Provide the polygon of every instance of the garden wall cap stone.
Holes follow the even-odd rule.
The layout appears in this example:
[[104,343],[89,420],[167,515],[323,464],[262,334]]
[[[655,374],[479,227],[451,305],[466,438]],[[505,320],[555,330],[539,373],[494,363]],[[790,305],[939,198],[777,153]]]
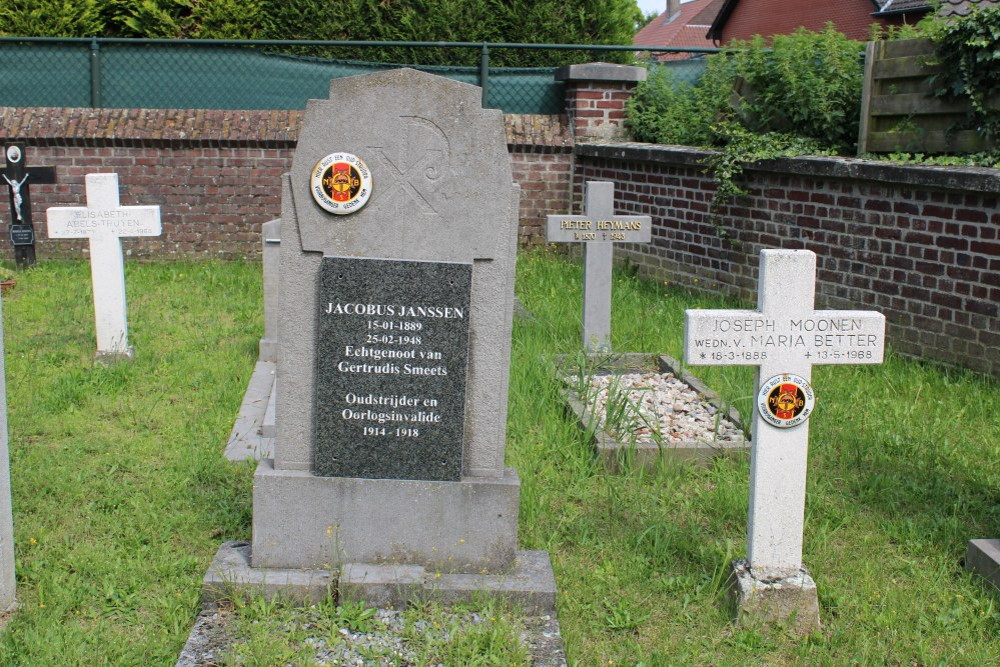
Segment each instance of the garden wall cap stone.
[[595,63],[567,65],[556,70],[555,81],[589,81],[630,82],[646,81],[647,73],[646,68],[610,63],[599,62]]
[[[865,180],[908,185],[989,193],[1000,193],[1000,169],[985,167],[965,167],[898,164],[855,158],[819,156],[801,156],[757,161],[746,165],[745,170],[752,171],[793,174],[800,176]],[[706,149],[635,142],[622,143],[578,144],[574,151],[579,156],[667,163],[681,165],[704,165],[707,158],[716,152]]]

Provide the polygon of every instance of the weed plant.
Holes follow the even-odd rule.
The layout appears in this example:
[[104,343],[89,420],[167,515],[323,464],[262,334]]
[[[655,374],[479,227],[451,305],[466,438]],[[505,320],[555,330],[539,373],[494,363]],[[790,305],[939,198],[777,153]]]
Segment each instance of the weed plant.
[[[414,601],[395,618],[384,617],[361,603],[336,604],[330,597],[319,604],[303,607],[278,599],[268,601],[256,594],[248,599],[234,598],[228,601],[221,614],[234,614],[229,627],[233,644],[220,655],[221,665],[340,665],[342,653],[359,655],[366,665],[450,665],[474,667],[514,667],[530,665],[527,649],[520,637],[524,629],[518,611],[488,599],[446,607],[433,603]],[[352,633],[365,634],[359,641],[353,640]]]
[[[562,407],[562,381],[549,358],[579,350],[581,302],[580,265],[551,252],[539,250],[519,257],[517,294],[531,316],[514,320],[506,463],[517,468],[522,483],[520,547],[550,551],[559,589],[559,618],[571,665],[771,664],[994,664],[1000,652],[998,597],[961,567],[967,539],[996,536],[1000,525],[1000,390],[996,381],[901,358],[890,351],[882,366],[828,366],[813,370],[819,402],[811,421],[804,561],[819,585],[823,630],[798,638],[779,628],[733,625],[721,602],[729,562],[745,554],[749,460],[722,458],[706,470],[664,462],[657,468],[607,474]],[[0,637],[0,665],[174,664],[197,612],[201,577],[222,540],[249,538],[252,467],[227,464],[221,454],[255,360],[261,320],[260,266],[237,264],[127,264],[129,323],[138,358],[130,364],[96,367],[88,266],[84,263],[46,262],[20,276],[4,303],[19,610]],[[684,308],[732,307],[740,304],[692,296],[619,270],[614,275],[612,346],[616,352],[681,353]],[[260,600],[247,603],[241,652],[228,653],[231,664],[306,664],[291,613]],[[425,642],[424,664],[450,650],[448,664],[518,664],[514,620],[467,633],[447,647]],[[748,418],[754,373],[748,367],[698,367],[697,374]],[[326,602],[325,629],[373,621],[365,610]],[[412,609],[418,620],[436,619],[437,609]],[[453,615],[433,621],[450,628]]]

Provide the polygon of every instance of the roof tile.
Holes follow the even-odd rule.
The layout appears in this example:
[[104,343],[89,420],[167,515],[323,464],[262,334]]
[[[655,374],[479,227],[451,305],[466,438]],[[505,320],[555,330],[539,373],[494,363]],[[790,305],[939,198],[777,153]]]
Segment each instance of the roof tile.
[[[667,21],[666,12],[662,13],[639,31],[633,39],[633,45],[640,46],[713,47],[713,42],[706,37],[709,28],[725,0],[694,0],[680,4],[680,13],[672,21]],[[671,59],[679,57],[678,55],[665,55],[660,59]]]

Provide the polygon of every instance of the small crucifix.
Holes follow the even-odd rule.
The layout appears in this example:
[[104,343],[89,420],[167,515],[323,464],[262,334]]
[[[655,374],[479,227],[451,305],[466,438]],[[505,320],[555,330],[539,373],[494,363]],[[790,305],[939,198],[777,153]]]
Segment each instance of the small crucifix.
[[[810,250],[761,250],[757,310],[687,310],[685,316],[684,359],[688,365],[744,365],[757,367],[752,427],[751,474],[746,562],[733,564],[738,607],[778,610],[768,618],[796,613],[796,621],[804,630],[819,626],[815,584],[802,565],[802,552],[808,445],[808,421],[817,400],[811,384],[811,366],[826,364],[880,364],[883,360],[886,318],[876,311],[814,310],[816,257]],[[802,599],[796,604],[785,604],[793,593]],[[785,603],[775,602],[784,596]]]
[[48,238],[89,238],[97,340],[97,358],[105,362],[133,357],[133,350],[128,341],[123,257],[120,237],[159,236],[161,232],[160,206],[120,206],[118,180],[118,175],[113,173],[86,174],[87,207],[52,207],[47,210]]
[[32,222],[29,186],[33,184],[49,184],[56,183],[55,167],[25,167],[25,146],[20,143],[5,144],[6,167],[0,170],[0,174],[7,186],[10,198],[10,236],[15,252],[15,260],[18,268],[26,268],[35,265],[35,237]]
[[583,284],[583,347],[588,352],[610,352],[611,279],[612,275],[613,244],[625,242],[646,243],[651,240],[651,217],[616,215],[614,211],[614,186],[613,182],[587,181],[585,197],[585,215],[547,215],[547,242],[583,242],[584,279]]

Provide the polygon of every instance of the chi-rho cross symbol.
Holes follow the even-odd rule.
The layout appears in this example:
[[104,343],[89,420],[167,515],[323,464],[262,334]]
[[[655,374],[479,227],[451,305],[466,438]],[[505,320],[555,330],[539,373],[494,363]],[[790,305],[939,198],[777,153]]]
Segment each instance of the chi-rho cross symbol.
[[688,365],[757,365],[757,395],[752,424],[751,482],[748,534],[748,560],[755,577],[763,579],[791,576],[801,569],[809,416],[816,400],[810,383],[813,364],[879,364],[883,359],[885,316],[875,311],[814,311],[816,255],[808,250],[762,250],[760,265],[757,310],[686,310],[684,358]]
[[158,206],[120,206],[117,173],[86,174],[87,207],[52,207],[47,210],[48,238],[89,238],[94,298],[98,358],[127,358],[133,355],[128,340],[123,259],[120,237],[157,236],[161,233],[160,210]]
[[582,242],[584,255],[583,304],[583,346],[587,352],[610,351],[610,323],[613,244],[622,242],[645,243],[651,240],[651,216],[614,215],[614,183],[589,180],[586,184],[585,205],[586,215],[547,215],[547,242]]

